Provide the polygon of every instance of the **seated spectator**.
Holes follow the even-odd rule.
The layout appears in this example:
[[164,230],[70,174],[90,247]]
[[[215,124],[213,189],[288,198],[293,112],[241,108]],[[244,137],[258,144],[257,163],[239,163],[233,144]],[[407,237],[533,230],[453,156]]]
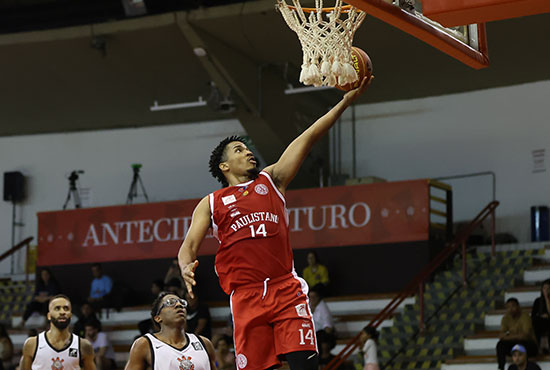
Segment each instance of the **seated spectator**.
[[221,335],[216,338],[213,343],[215,348],[216,358],[216,365],[218,370],[231,370],[236,369],[234,349],[232,347],[232,342],[231,337],[225,335]]
[[520,344],[516,344],[512,349],[512,356],[513,364],[508,367],[508,370],[542,370],[536,363],[528,361],[527,356],[527,352],[524,346]]
[[182,285],[181,281],[178,279],[173,278],[165,284],[165,288],[164,290],[168,292],[174,293],[179,296],[182,297],[184,296],[184,290],[182,287],[185,285]]
[[87,323],[92,322],[98,322],[100,326],[99,326],[101,331],[101,325],[91,304],[86,301],[80,308],[81,313],[82,314],[78,316],[78,320],[73,327],[73,333],[83,338],[84,338],[85,334],[85,327]]
[[115,354],[113,347],[105,333],[100,331],[102,325],[98,322],[88,322],[85,326],[85,337],[92,345],[96,357],[94,358],[97,370],[111,370],[116,369]]
[[91,283],[90,294],[88,300],[92,305],[96,311],[104,307],[108,306],[108,295],[111,291],[113,287],[112,279],[108,276],[103,274],[102,266],[98,263],[94,263],[91,268],[92,274],[94,278]]
[[379,336],[378,331],[374,327],[370,326],[366,326],[361,332],[360,340],[363,344],[361,351],[363,358],[363,370],[379,370],[378,362],[377,347],[377,340]]
[[0,323],[0,370],[4,369],[5,370],[9,370],[12,366],[12,362],[14,353],[14,349],[13,344],[4,325]]
[[45,268],[40,271],[40,276],[36,282],[35,291],[31,302],[27,305],[23,314],[23,320],[20,326],[24,326],[26,322],[35,311],[41,315],[46,316],[48,309],[48,305],[49,299],[59,293],[59,287],[57,282],[49,269]]
[[332,316],[326,303],[323,299],[323,292],[322,294],[323,287],[321,283],[309,290],[309,297],[310,307],[313,313],[313,319],[318,341],[319,354],[320,360],[327,361],[322,363],[326,365],[331,358],[330,352],[336,343],[336,339],[333,320]]
[[[154,322],[151,318],[149,318],[138,322],[138,329],[140,333],[140,337],[148,333],[153,333],[158,331],[158,329]],[[151,293],[154,301],[158,296],[164,289],[164,282],[159,279],[152,282],[151,289]]]
[[327,268],[323,265],[319,263],[318,257],[315,251],[310,251],[307,255],[307,261],[308,265],[303,271],[302,275],[304,279],[308,284],[310,288],[315,286],[319,284],[323,284],[323,286],[327,287],[329,282],[329,276]]
[[153,281],[151,287],[151,292],[153,300],[157,298],[160,293],[164,290],[164,285],[165,287],[164,281],[160,279],[156,279],[158,280]]
[[209,339],[211,338],[212,334],[211,322],[211,318],[208,306],[204,303],[199,301],[197,293],[194,294],[194,298],[191,298],[187,291],[184,298],[188,301],[186,326],[185,327],[186,332],[190,332],[196,335],[201,335]]
[[184,283],[180,268],[179,265],[177,257],[176,259],[173,259],[168,269],[164,279],[164,284],[166,285],[174,279],[176,279],[180,281],[180,285],[184,287]]
[[550,279],[543,281],[541,288],[541,293],[540,297],[536,298],[532,306],[531,317],[534,330],[538,345],[541,351],[547,355],[550,351],[550,345],[549,341],[550,327]]
[[515,298],[509,298],[506,302],[506,312],[501,321],[500,339],[496,348],[498,364],[499,369],[504,370],[506,359],[506,355],[510,353],[512,348],[517,344],[523,345],[527,350],[528,356],[534,356],[538,353],[538,349],[534,332],[530,316],[526,313],[522,311],[519,305],[519,301]]

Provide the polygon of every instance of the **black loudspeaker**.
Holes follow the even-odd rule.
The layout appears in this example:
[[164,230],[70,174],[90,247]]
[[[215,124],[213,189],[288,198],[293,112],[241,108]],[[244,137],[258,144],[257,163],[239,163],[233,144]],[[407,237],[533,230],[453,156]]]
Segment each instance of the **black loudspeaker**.
[[3,197],[4,201],[19,202],[24,200],[25,196],[24,192],[25,184],[25,178],[21,172],[16,171],[12,172],[4,172],[4,180]]

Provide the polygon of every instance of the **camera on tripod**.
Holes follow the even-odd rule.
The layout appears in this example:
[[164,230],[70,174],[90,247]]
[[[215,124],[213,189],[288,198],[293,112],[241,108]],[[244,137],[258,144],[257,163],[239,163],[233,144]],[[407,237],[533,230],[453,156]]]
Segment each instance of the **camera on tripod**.
[[84,170],[73,170],[68,177],[69,183],[69,188],[68,192],[63,208],[65,211],[72,196],[75,208],[81,208],[82,205],[77,184],[77,180],[79,179],[79,175],[84,174]]
[[73,170],[68,177],[69,181],[74,182],[78,180],[80,174],[84,174],[86,172],[83,170]]

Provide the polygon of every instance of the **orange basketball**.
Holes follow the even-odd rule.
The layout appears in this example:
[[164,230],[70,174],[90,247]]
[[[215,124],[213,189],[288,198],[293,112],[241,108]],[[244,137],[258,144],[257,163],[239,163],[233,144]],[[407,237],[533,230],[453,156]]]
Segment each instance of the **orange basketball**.
[[352,53],[351,57],[353,66],[356,71],[359,79],[352,83],[347,84],[342,86],[338,85],[334,86],[337,88],[344,91],[349,91],[358,87],[365,76],[369,79],[373,72],[373,68],[371,60],[365,51],[361,49],[356,47],[352,47]]

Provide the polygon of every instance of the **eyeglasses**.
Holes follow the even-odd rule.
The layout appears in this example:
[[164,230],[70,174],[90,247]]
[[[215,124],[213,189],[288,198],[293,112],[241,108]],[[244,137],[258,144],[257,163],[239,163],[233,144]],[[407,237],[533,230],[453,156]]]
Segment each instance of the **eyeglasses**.
[[157,312],[157,315],[160,314],[161,310],[165,307],[175,307],[179,302],[185,309],[188,305],[188,304],[186,300],[179,298],[169,298],[161,304]]

